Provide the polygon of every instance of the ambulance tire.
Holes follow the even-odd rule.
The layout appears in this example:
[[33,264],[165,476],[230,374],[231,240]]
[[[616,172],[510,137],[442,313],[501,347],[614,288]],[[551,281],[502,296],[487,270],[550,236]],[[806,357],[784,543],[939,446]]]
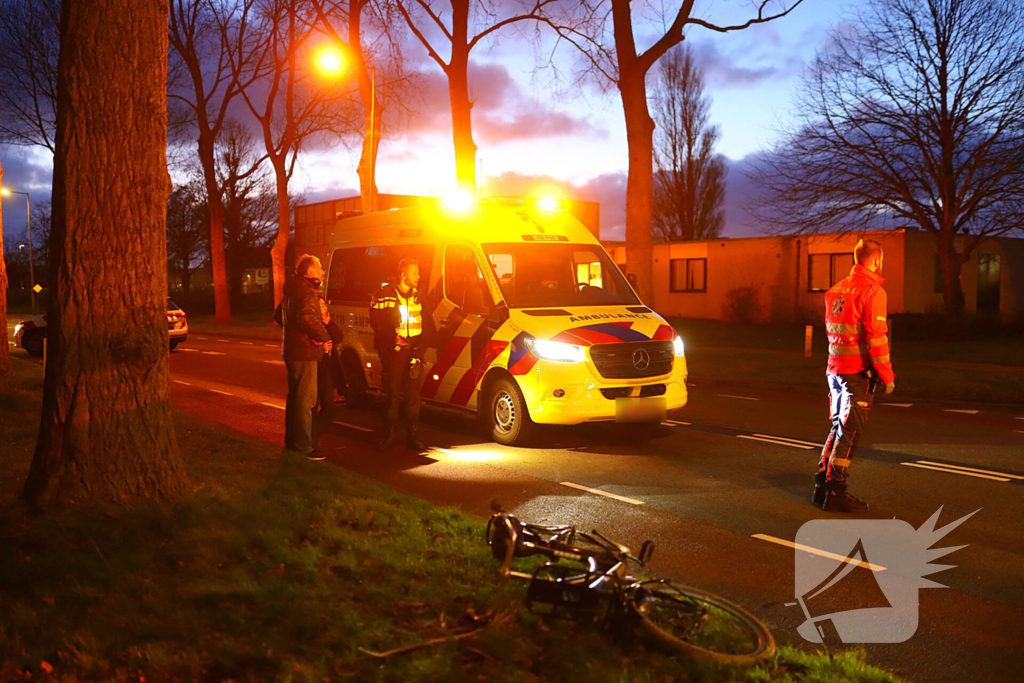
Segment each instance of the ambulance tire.
[[342,372],[345,382],[344,396],[347,406],[355,408],[366,408],[369,404],[369,398],[366,379],[356,355],[349,351],[342,355]]
[[511,446],[521,446],[526,444],[536,431],[536,426],[531,419],[523,394],[515,381],[507,377],[500,377],[491,384],[488,394],[487,409],[485,414],[486,424],[490,427],[492,439],[498,443]]

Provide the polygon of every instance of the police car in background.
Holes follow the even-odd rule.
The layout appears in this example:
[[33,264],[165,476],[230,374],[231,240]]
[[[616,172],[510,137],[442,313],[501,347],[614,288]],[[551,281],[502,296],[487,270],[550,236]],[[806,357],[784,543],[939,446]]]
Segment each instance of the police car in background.
[[[47,315],[45,314],[17,323],[14,330],[14,338],[16,346],[24,349],[32,356],[43,357],[43,342],[46,337],[47,327]],[[181,343],[187,340],[188,328],[186,313],[176,304],[168,298],[167,318],[169,338],[169,347],[172,351]]]

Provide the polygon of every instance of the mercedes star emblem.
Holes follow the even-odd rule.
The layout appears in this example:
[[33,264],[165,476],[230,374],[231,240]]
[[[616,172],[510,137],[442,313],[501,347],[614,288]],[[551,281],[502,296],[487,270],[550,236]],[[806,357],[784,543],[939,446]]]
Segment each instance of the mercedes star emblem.
[[644,349],[637,349],[633,354],[632,359],[634,366],[639,370],[644,370],[648,368],[650,363],[650,354]]

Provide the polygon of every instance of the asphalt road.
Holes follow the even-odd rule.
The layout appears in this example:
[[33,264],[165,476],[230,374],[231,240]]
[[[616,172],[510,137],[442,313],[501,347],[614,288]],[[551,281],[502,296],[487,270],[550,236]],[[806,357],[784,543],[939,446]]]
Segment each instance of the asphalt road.
[[[424,455],[399,450],[383,455],[376,452],[380,411],[351,409],[338,401],[334,428],[320,442],[328,454],[328,462],[379,479],[400,490],[483,517],[495,497],[521,519],[539,523],[569,523],[594,528],[635,549],[649,537],[657,546],[649,573],[705,588],[743,604],[769,624],[780,643],[802,643],[796,629],[805,617],[795,600],[794,576],[796,560],[815,557],[790,546],[802,525],[810,520],[852,519],[819,511],[808,501],[819,450],[829,427],[823,383],[821,396],[700,383],[691,387],[690,404],[668,424],[641,427],[606,424],[544,429],[539,448],[508,448],[489,442],[474,421],[442,411],[424,409],[422,439],[432,446]],[[967,546],[935,561],[953,567],[927,577],[949,588],[920,588],[918,631],[905,643],[864,645],[870,661],[918,681],[1018,681],[1024,647],[1024,405],[995,407],[946,403],[901,402],[898,393],[879,400],[851,471],[851,491],[871,503],[871,513],[854,519],[904,520],[917,529],[942,507],[937,528],[978,511],[933,547]],[[282,444],[285,375],[278,344],[263,341],[193,336],[171,356],[174,405],[275,443]],[[858,596],[871,589],[873,570],[857,567],[827,600],[825,613],[857,605]]]

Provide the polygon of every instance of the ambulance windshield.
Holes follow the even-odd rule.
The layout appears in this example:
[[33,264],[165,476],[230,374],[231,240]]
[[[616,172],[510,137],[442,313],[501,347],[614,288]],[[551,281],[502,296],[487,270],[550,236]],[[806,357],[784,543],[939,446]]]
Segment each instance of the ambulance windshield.
[[506,304],[511,308],[568,307],[622,305],[639,305],[639,301],[616,266],[601,247],[595,245],[541,242],[517,244],[486,244],[482,245],[501,288]]

